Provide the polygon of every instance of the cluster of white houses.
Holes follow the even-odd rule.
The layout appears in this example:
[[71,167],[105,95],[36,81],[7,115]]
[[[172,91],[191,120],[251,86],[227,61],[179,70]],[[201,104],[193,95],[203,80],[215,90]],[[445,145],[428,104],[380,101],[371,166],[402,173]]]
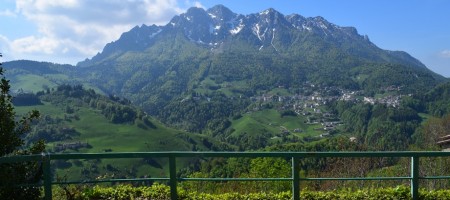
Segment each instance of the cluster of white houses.
[[389,96],[378,98],[368,97],[364,97],[363,101],[366,103],[369,103],[373,105],[373,104],[377,103],[386,105],[392,107],[397,107],[399,106],[401,102],[401,97],[402,99],[403,95],[396,95],[394,96]]
[[81,148],[88,148],[89,146],[90,145],[86,142],[77,141],[73,142],[70,142],[58,143],[54,145],[53,149],[55,152],[59,152],[67,150],[77,150]]

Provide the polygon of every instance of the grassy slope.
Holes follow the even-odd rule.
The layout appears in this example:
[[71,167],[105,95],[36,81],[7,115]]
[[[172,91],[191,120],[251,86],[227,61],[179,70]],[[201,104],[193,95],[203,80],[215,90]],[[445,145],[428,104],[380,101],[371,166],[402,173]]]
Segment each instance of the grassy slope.
[[46,87],[52,88],[57,86],[57,84],[49,79],[45,78],[47,77],[31,74],[23,74],[25,75],[16,76],[11,78],[12,89],[15,90],[22,89],[33,92],[42,91],[45,85]]
[[[81,107],[74,114],[80,116],[80,120],[66,120],[62,122],[61,126],[73,127],[81,134],[72,141],[88,142],[93,148],[82,148],[78,152],[89,153],[98,153],[107,150],[111,150],[114,152],[131,152],[154,151],[170,151],[179,150],[188,151],[192,150],[193,144],[186,141],[179,137],[181,135],[187,135],[195,141],[196,145],[199,150],[208,151],[209,149],[204,146],[200,140],[204,137],[165,127],[154,119],[152,122],[157,128],[143,129],[134,124],[114,124],[109,121],[98,111]],[[96,164],[101,172],[107,172],[103,169],[109,164],[120,170],[129,170],[135,167],[137,176],[149,175],[154,176],[165,176],[168,172],[168,163],[167,159],[155,159],[161,167],[155,167],[142,163],[142,159],[116,159],[112,160],[104,160]],[[56,117],[64,118],[64,113],[63,108],[52,105],[48,102],[43,105],[31,106],[20,106],[16,107],[16,111],[17,115],[21,115],[33,109],[39,110],[42,115],[49,115]],[[74,161],[70,161],[73,165],[67,170],[58,170],[58,175],[61,176],[67,175],[69,180],[79,180],[82,169],[91,167],[91,164],[84,162],[80,165],[76,165]],[[59,142],[47,143],[47,149],[51,151],[56,143],[67,142],[71,141],[61,141]],[[177,161],[180,167],[185,165],[190,161],[186,159]],[[69,152],[75,152],[71,149]],[[106,173],[112,174],[110,171]]]
[[[270,132],[274,136],[281,132],[282,129],[286,128],[290,133],[302,138],[306,136],[316,136],[320,135],[324,131],[313,130],[320,127],[318,124],[312,125],[304,123],[305,119],[303,116],[287,116],[281,117],[279,112],[273,109],[268,109],[244,114],[242,118],[232,121],[232,127],[235,131],[233,132],[232,136],[237,136],[244,133],[251,134],[256,134],[264,132]],[[294,130],[298,128],[304,131],[300,133],[295,133]]]
[[12,84],[12,92],[17,90],[22,89],[27,92],[31,92],[35,93],[41,91],[42,91],[46,88],[54,88],[61,84],[66,83],[72,83],[76,82],[82,85],[87,89],[93,89],[96,93],[101,94],[105,94],[102,90],[97,87],[93,85],[63,74],[45,74],[41,75],[30,72],[23,72],[19,73],[6,74],[10,81],[11,86]]

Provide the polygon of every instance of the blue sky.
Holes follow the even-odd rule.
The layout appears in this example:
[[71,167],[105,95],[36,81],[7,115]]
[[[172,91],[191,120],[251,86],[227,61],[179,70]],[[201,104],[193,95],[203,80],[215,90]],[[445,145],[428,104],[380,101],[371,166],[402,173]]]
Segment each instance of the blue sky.
[[118,39],[121,33],[127,31],[136,25],[147,24],[165,25],[173,16],[182,13],[188,8],[194,6],[208,8],[221,3],[236,13],[247,14],[259,12],[269,8],[273,8],[284,14],[296,13],[306,17],[322,16],[330,22],[342,26],[354,26],[360,34],[369,36],[370,40],[382,49],[405,51],[422,61],[429,69],[450,78],[450,4],[449,0],[293,0],[142,0],[0,0],[0,52],[4,54],[3,61],[25,59],[75,64],[79,61],[92,57],[103,48],[105,44]]

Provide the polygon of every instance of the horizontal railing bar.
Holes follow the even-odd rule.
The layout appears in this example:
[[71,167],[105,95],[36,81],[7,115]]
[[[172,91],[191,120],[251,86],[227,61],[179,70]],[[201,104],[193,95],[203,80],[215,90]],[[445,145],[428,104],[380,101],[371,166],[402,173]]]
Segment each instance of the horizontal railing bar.
[[424,177],[419,177],[419,179],[425,179],[423,180],[432,179],[450,179],[450,176],[428,176]]
[[400,151],[398,152],[170,152],[172,156],[181,157],[287,157],[285,158],[294,157],[306,158],[313,157],[409,157],[413,156],[424,157],[437,157],[450,156],[450,152],[431,152],[409,151]]
[[7,163],[24,162],[34,161],[38,161],[42,160],[44,155],[38,154],[34,154],[36,155],[20,155],[10,156],[0,157],[0,164]]
[[160,157],[169,157],[170,153],[171,152],[119,152],[115,153],[74,153],[54,154],[50,154],[50,156],[51,160],[68,159],[102,159],[121,158],[142,158],[155,157],[153,158]]
[[[22,184],[12,185],[14,187],[42,187],[43,185],[43,183],[34,183],[32,184]],[[11,187],[11,185],[5,186],[6,185],[0,185],[0,189],[1,188]]]
[[121,158],[136,158],[159,157],[167,157],[171,156],[178,157],[283,157],[288,158],[292,157],[305,158],[344,157],[410,157],[414,156],[419,157],[439,157],[450,156],[450,152],[443,152],[439,151],[429,152],[414,151],[384,152],[186,152],[173,151],[169,152],[130,152],[96,153],[59,153],[53,154],[49,153],[45,154],[13,156],[0,157],[0,163],[22,162],[27,161],[36,161],[41,160],[44,155],[49,157],[51,160],[72,159],[98,159]]
[[413,156],[424,157],[437,157],[450,156],[450,152],[422,152],[418,151],[380,152],[184,152],[173,151],[169,152],[129,152],[107,153],[79,153],[57,154],[51,154],[51,159],[86,159],[109,158],[135,158],[158,157],[167,157],[171,156],[178,157],[287,157],[285,158],[294,157],[306,158],[313,157],[320,157],[318,158],[327,157],[409,157]]
[[80,184],[97,183],[102,183],[109,182],[107,183],[120,182],[132,182],[151,181],[166,181],[170,179],[168,178],[135,178],[133,179],[111,179],[93,180],[75,181],[56,182],[52,182],[52,185],[72,184]]
[[291,181],[294,179],[290,178],[179,178],[176,180],[183,181],[217,181],[215,182],[222,181]]
[[[176,180],[185,181],[291,181],[294,179],[290,178],[179,178]],[[350,178],[300,178],[299,180],[313,181],[317,181],[317,180],[321,181],[332,180],[363,180],[361,181],[368,180],[409,180],[412,178],[410,177],[357,177],[353,178],[349,177]]]
[[410,177],[358,177],[352,178],[348,177],[350,178],[300,178],[301,181],[323,181],[332,180],[332,181],[347,180],[365,181],[368,180],[409,180],[412,178]]

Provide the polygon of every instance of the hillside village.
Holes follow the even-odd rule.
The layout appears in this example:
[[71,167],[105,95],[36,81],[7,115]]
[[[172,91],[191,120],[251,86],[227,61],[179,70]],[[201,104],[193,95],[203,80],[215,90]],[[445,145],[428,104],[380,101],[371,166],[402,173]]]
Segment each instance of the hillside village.
[[[383,104],[389,107],[399,107],[403,95],[398,95],[397,92],[401,91],[401,87],[391,86],[380,89],[386,94],[383,96],[372,97],[364,95],[363,91],[348,90],[333,86],[331,87],[323,87],[312,84],[308,82],[304,82],[301,88],[287,88],[279,86],[269,91],[261,93],[259,95],[247,97],[240,95],[238,97],[230,96],[231,99],[239,99],[248,98],[252,104],[249,108],[247,112],[255,112],[270,107],[275,108],[281,112],[287,112],[291,111],[291,115],[305,116],[305,124],[321,124],[320,128],[314,129],[323,131],[322,137],[329,136],[331,132],[337,128],[342,123],[339,117],[327,110],[326,105],[334,101],[340,101],[363,102],[369,104]],[[195,95],[197,96],[187,97],[180,101],[183,102],[191,99],[200,102],[209,102],[214,101],[214,98],[204,95]],[[280,128],[280,131],[285,134],[290,132],[285,128]],[[300,133],[304,131],[298,128],[290,131]],[[231,83],[227,83],[227,88],[234,86]]]

